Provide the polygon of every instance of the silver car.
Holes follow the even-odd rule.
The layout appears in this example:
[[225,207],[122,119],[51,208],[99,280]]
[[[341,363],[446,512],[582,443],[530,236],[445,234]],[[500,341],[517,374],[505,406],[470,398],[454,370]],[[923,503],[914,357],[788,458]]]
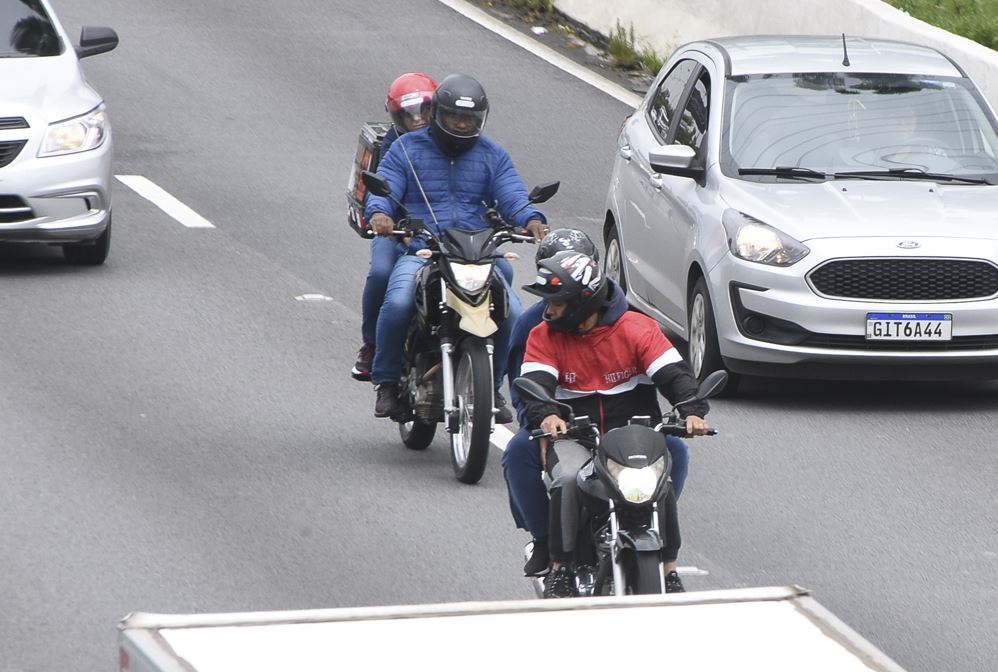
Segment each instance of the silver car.
[[702,41],[681,47],[665,65],[643,101],[621,128],[607,201],[604,233],[607,273],[624,284],[630,302],[689,343],[689,361],[698,377],[724,367],[737,387],[738,374],[877,379],[998,378],[998,136],[994,114],[973,83],[955,62],[933,49],[905,43],[854,38],[753,36]]
[[111,50],[119,43],[116,33],[107,27],[83,27],[79,46],[74,47],[45,0],[3,0],[0,4],[0,192],[0,241],[61,244],[65,258],[71,263],[94,265],[103,263],[108,253],[111,233],[111,131],[103,100],[84,80],[78,59]]

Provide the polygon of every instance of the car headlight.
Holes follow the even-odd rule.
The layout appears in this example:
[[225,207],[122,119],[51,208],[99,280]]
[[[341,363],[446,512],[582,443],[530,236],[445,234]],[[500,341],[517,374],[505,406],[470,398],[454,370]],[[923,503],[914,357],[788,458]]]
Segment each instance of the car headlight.
[[639,504],[649,501],[654,495],[664,470],[665,461],[664,457],[658,459],[652,464],[642,468],[633,468],[622,465],[611,459],[607,459],[607,470],[616,483],[617,487],[626,500],[632,503]]
[[491,264],[465,264],[451,263],[450,267],[456,283],[461,288],[469,292],[476,292],[482,289],[488,281],[492,268]]
[[725,211],[722,220],[727,234],[730,251],[737,257],[752,262],[784,267],[792,265],[805,257],[811,251],[804,244],[774,228],[738,211],[730,209]]
[[108,136],[110,129],[109,120],[103,104],[83,115],[55,123],[50,125],[42,142],[38,155],[40,157],[46,157],[69,154],[91,150],[101,146]]

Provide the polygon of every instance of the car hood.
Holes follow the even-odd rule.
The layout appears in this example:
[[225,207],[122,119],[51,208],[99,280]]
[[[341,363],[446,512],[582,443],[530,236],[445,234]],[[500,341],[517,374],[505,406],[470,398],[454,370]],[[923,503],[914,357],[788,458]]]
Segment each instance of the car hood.
[[100,96],[83,81],[77,58],[70,50],[62,55],[51,57],[0,58],[0,117],[23,116],[33,128],[82,114],[97,106],[101,101]]
[[775,227],[801,241],[823,238],[886,236],[915,237],[941,236],[961,238],[998,239],[998,186],[940,184],[928,181],[898,180],[882,181],[838,180],[821,183],[761,183],[726,179],[720,196],[731,207]]

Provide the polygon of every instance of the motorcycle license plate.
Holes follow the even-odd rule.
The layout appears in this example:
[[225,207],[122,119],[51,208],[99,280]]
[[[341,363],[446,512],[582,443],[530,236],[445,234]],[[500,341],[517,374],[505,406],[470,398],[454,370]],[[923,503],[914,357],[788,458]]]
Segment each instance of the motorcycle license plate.
[[868,313],[866,321],[866,340],[921,341],[948,341],[952,339],[952,314],[928,313]]

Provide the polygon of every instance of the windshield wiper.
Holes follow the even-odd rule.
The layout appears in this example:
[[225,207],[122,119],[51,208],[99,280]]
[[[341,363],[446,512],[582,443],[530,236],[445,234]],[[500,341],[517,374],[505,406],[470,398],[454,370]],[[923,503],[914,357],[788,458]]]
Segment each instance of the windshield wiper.
[[944,182],[961,182],[971,184],[993,184],[989,180],[977,177],[962,176],[942,173],[930,173],[918,168],[907,167],[881,170],[851,171],[839,172],[832,174],[836,178],[883,179],[914,179]]
[[798,166],[779,166],[772,168],[740,168],[738,171],[739,175],[758,175],[805,179],[816,179],[823,180],[828,178],[826,173],[812,169]]

